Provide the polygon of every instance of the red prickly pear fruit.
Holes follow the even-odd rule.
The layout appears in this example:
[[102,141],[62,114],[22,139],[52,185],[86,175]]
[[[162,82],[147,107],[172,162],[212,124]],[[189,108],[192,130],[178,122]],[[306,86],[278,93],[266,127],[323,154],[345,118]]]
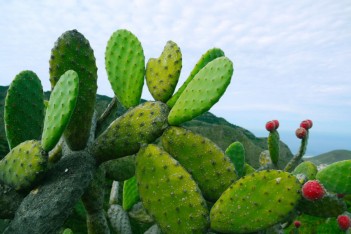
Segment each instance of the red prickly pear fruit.
[[275,129],[278,129],[279,127],[279,121],[277,120],[271,120],[273,121],[275,125]]
[[301,222],[297,220],[295,222],[294,220],[294,225],[297,229],[298,228],[301,226]]
[[303,185],[302,190],[302,194],[304,198],[308,200],[313,201],[323,198],[326,192],[322,184],[318,183],[320,182],[316,180],[309,180]]
[[267,125],[265,126],[267,131],[271,132],[275,130],[276,128],[275,122],[273,121],[269,121],[265,124]]
[[351,225],[351,221],[350,217],[349,217],[346,215],[340,215],[337,217],[337,221],[340,229],[346,231]]
[[312,128],[313,124],[314,123],[310,120],[308,119],[306,120],[305,120],[300,123],[300,127],[305,128],[307,130],[311,128]]
[[301,127],[297,129],[295,133],[297,137],[297,138],[301,139],[305,138],[307,134],[307,130],[305,128]]

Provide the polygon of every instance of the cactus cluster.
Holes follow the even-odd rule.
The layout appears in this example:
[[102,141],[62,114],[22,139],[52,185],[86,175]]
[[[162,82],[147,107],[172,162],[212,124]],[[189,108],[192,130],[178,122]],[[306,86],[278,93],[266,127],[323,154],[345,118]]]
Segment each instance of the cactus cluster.
[[[273,229],[292,228],[302,230],[304,226],[303,215],[335,218],[341,229],[346,230],[349,222],[345,216],[348,205],[347,199],[335,194],[351,194],[350,173],[350,161],[343,161],[318,171],[315,165],[301,160],[306,151],[309,130],[312,126],[312,120],[302,121],[297,135],[301,140],[300,150],[290,162],[282,167],[280,157],[279,121],[275,120],[267,122],[266,128],[269,132],[267,150],[256,156],[262,167],[255,169],[246,163],[246,149],[240,141],[234,142],[224,151],[211,140],[184,127],[184,123],[206,112],[221,98],[231,81],[234,70],[232,62],[221,49],[213,48],[203,54],[183,85],[175,92],[182,67],[182,54],[177,44],[171,40],[167,42],[159,58],[150,58],[146,65],[142,44],[134,34],[123,28],[113,33],[107,44],[105,55],[105,65],[108,77],[115,95],[114,99],[100,118],[94,118],[97,83],[97,70],[94,53],[87,39],[76,30],[67,31],[58,38],[51,52],[49,66],[52,91],[49,101],[45,101],[40,81],[33,71],[25,71],[18,74],[11,85],[6,98],[5,113],[5,125],[10,151],[0,162],[0,185],[5,184],[13,192],[3,196],[22,193],[25,197],[13,212],[12,221],[4,233],[75,233],[65,225],[65,221],[77,202],[81,201],[86,210],[87,233],[250,233]],[[106,182],[113,180],[108,212],[104,201]],[[108,118],[116,114],[116,99],[126,111],[113,120],[106,128]],[[143,102],[141,98],[144,80],[154,100]],[[324,194],[318,193],[317,184]]]

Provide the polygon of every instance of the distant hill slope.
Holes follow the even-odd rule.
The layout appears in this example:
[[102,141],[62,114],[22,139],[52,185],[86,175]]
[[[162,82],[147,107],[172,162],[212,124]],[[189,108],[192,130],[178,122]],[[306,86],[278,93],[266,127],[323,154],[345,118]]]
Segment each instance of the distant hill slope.
[[313,163],[317,165],[322,164],[330,164],[339,161],[346,160],[350,160],[351,158],[351,151],[347,150],[335,150],[313,157],[304,159],[304,160],[313,162]]
[[[183,126],[212,140],[224,151],[232,142],[237,141],[242,142],[246,150],[246,161],[255,167],[259,167],[258,159],[259,155],[262,151],[267,149],[267,138],[257,138],[254,134],[243,128],[232,124],[226,121],[225,119],[217,117],[209,112],[204,114],[191,121],[184,123]],[[7,154],[8,150],[4,127],[3,113],[4,101],[8,87],[0,87],[0,122],[1,120],[0,129],[0,158]],[[97,95],[96,109],[99,117],[110,102],[112,98],[102,95]],[[281,165],[285,164],[293,156],[289,148],[281,141],[281,158],[282,160]],[[104,124],[103,129],[107,127],[114,119],[122,114],[126,110],[118,104],[116,109],[114,110],[114,114],[110,116]],[[45,98],[48,99],[50,93],[45,91]]]

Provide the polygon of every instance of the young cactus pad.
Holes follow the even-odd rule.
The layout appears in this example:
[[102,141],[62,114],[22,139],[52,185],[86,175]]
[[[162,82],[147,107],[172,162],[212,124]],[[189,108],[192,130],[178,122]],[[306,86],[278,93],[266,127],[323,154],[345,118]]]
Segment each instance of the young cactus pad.
[[168,41],[160,57],[156,59],[157,58],[150,58],[147,64],[146,69],[146,80],[148,88],[150,92],[154,99],[158,101],[167,102],[172,95],[177,85],[181,70],[182,66],[182,55],[180,49],[177,44],[172,41]]
[[245,170],[244,165],[245,167],[245,149],[242,143],[238,142],[234,142],[230,145],[228,147],[225,152],[225,153],[230,159],[234,165],[237,173],[238,177],[242,177],[244,174]]
[[164,129],[168,126],[167,122],[167,118],[169,111],[169,109],[167,105],[161,102],[146,102],[131,109],[113,122],[111,124],[95,141],[93,145],[93,154],[99,163],[109,160],[119,158],[137,153],[140,148],[140,144],[145,143],[150,143],[156,140],[160,136],[162,135]]
[[69,121],[72,115],[76,105],[78,94],[78,90],[79,80],[78,75],[75,71],[69,70],[60,77],[60,78],[51,94],[50,98],[46,112],[44,124],[44,128],[42,136],[42,146],[44,151],[48,152],[53,149],[59,140]]
[[269,154],[273,163],[273,164],[277,164],[279,159],[280,149],[280,138],[279,134],[277,130],[274,130],[270,132],[267,140],[268,142],[268,146]]
[[191,174],[197,183],[206,199],[212,201],[216,201],[221,195],[237,178],[234,166],[230,161],[230,160],[216,144],[210,140],[198,134],[196,134],[189,130],[179,127],[171,127],[166,130],[162,136],[162,144],[165,150],[177,160],[181,163],[184,168]]
[[116,96],[123,106],[127,108],[133,107],[139,104],[142,92],[142,88],[144,84],[145,66],[145,59],[143,49],[141,44],[137,37],[126,29],[120,29],[113,33],[108,42],[105,53],[105,63],[107,74],[113,90]]
[[87,39],[80,33],[76,30],[70,30],[61,35],[56,42],[54,47],[51,52],[50,65],[50,79],[52,90],[63,73],[69,70],[73,70],[78,73],[79,81],[79,94],[75,110],[67,127],[64,133],[65,138],[68,145],[72,150],[81,150],[85,148],[90,134],[92,119],[96,100],[97,82],[97,68],[94,53]]
[[138,183],[138,187],[141,199],[147,211],[155,220],[160,227],[163,233],[202,233],[208,228],[208,211],[205,202],[197,185],[188,172],[174,159],[166,152],[157,146],[150,144],[139,151],[136,162],[136,176]]
[[41,147],[40,142],[35,140],[30,140],[22,143],[17,146],[10,151],[0,162],[0,181],[1,181],[17,190],[21,190],[31,188],[38,180],[42,174],[47,168],[47,155],[43,155]]
[[233,64],[227,57],[220,57],[210,62],[198,72],[182,93],[171,110],[168,119],[169,125],[178,125],[194,118],[209,110],[220,98],[224,93],[230,82],[233,72]]
[[351,160],[345,160],[337,162],[336,162],[319,171],[316,176],[316,179],[320,181],[328,191],[341,194],[351,194]]
[[6,135],[10,149],[27,140],[40,139],[41,133],[42,133],[44,114],[44,102],[43,89],[39,78],[33,71],[23,71],[18,74],[12,82],[7,92],[7,95],[5,101],[4,115]]
[[211,227],[214,230],[223,233],[246,233],[259,231],[269,227],[285,219],[294,209],[301,197],[299,191],[301,186],[296,177],[286,172],[270,170],[253,173],[240,179],[230,186],[222,195],[212,208],[210,213]]
[[297,166],[292,173],[294,175],[302,174],[305,175],[307,180],[314,180],[318,171],[317,167],[313,162],[309,161],[304,161]]
[[174,95],[167,101],[167,105],[171,108],[173,107],[175,103],[183,92],[192,79],[193,79],[198,72],[210,62],[216,58],[224,56],[224,52],[220,49],[218,48],[214,48],[209,50],[204,54],[201,57],[191,72],[188,78],[187,79]]
[[134,176],[129,179],[124,181],[123,190],[123,199],[122,203],[123,209],[127,211],[129,210],[140,200],[139,193],[137,185],[136,177]]

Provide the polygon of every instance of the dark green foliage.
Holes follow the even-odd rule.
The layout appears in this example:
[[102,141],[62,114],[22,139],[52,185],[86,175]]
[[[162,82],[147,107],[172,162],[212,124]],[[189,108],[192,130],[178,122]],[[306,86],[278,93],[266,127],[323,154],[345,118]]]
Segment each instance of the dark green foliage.
[[94,109],[97,89],[97,68],[94,53],[87,39],[80,33],[76,30],[70,30],[61,35],[56,42],[54,47],[51,52],[50,63],[50,79],[52,90],[61,76],[63,74],[68,70],[73,70],[78,73],[79,81],[79,94],[75,110],[64,134],[69,147],[73,150],[81,150],[85,148],[89,136]]
[[15,147],[26,140],[38,140],[40,139],[43,127],[44,111],[44,101],[43,90],[40,79],[38,77],[33,71],[23,71],[17,75],[12,82],[8,90],[5,102],[4,116],[6,135],[10,149]]

